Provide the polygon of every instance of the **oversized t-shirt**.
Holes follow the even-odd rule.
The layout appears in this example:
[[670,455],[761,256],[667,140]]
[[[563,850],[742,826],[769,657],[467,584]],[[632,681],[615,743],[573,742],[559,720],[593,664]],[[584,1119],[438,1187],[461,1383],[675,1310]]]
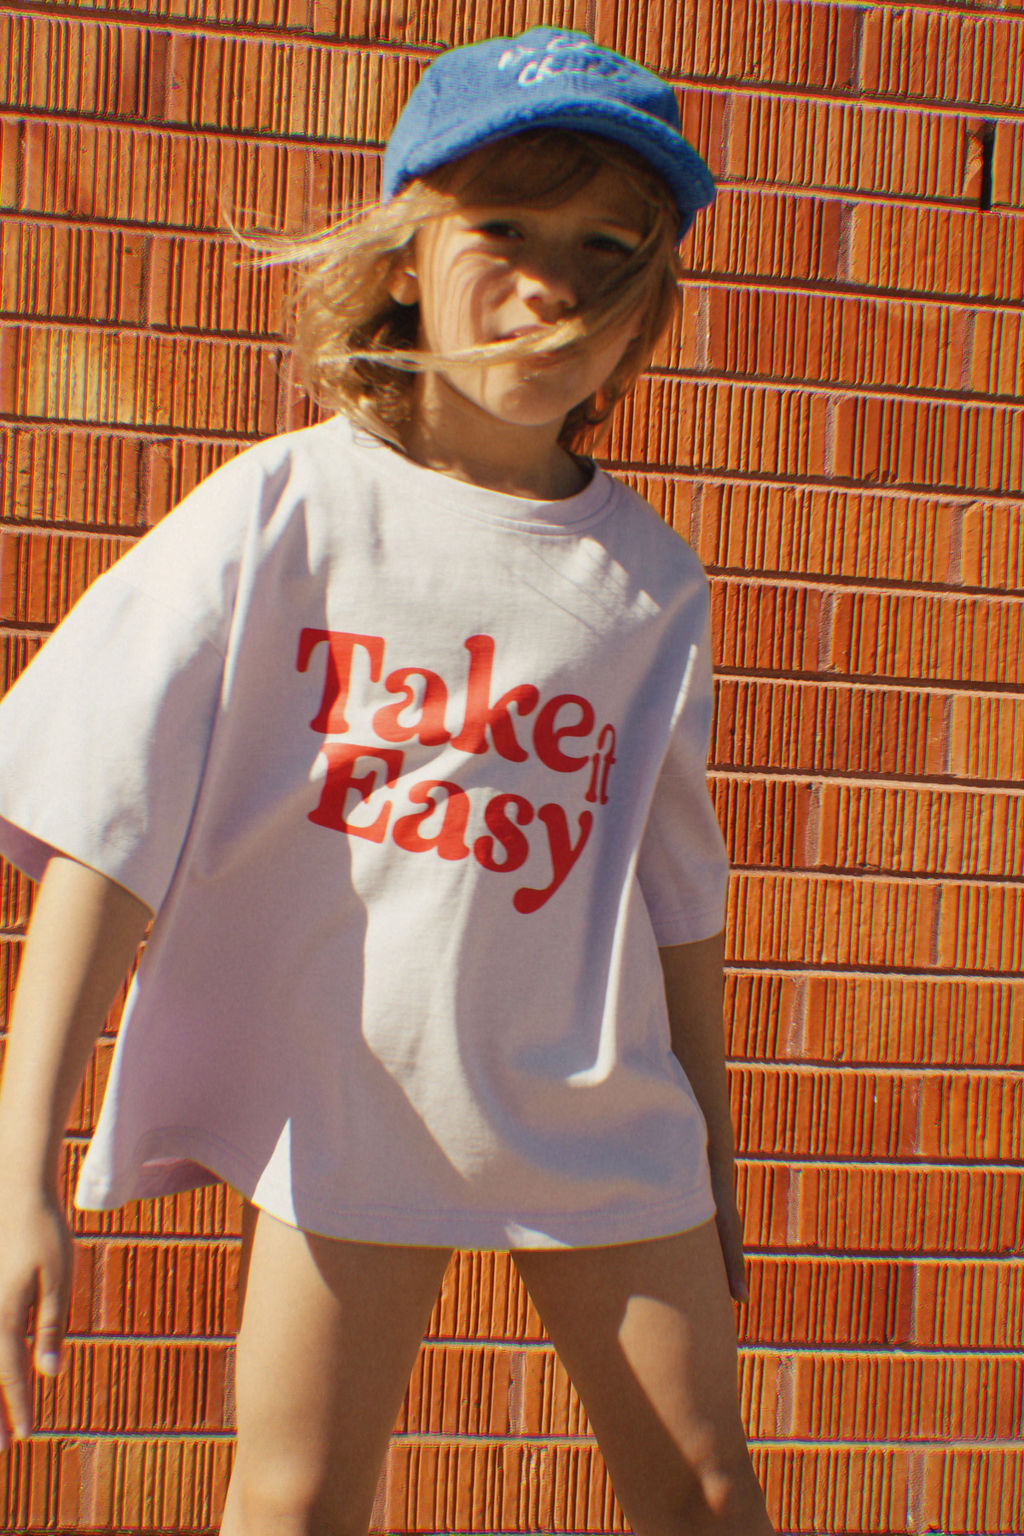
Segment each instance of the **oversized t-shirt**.
[[217,471],[89,589],[0,706],[0,851],[37,878],[55,850],[101,871],[140,897],[157,915],[121,1024],[104,1106],[77,1187],[78,1206],[99,1209],[222,1177],[275,1216],[310,1230],[359,1240],[482,1247],[588,1245],[650,1238],[694,1225],[712,1214],[702,1115],[671,1048],[657,946],[703,939],[722,927],[727,863],[704,776],[711,707],[707,585],[696,556],[635,494],[600,471],[575,498],[546,503],[485,491],[423,468],[339,418],[256,446]]

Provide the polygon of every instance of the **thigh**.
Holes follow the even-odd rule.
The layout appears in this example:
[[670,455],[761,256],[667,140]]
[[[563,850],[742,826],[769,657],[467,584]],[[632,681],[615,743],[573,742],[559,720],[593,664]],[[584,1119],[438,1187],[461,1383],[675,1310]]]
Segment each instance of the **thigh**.
[[771,1529],[750,1460],[739,1410],[734,1316],[715,1224],[711,1223],[668,1238],[607,1248],[518,1252],[513,1256],[546,1328],[584,1404],[624,1513],[639,1536],[688,1531],[765,1536]]
[[366,1531],[380,1467],[449,1256],[448,1250],[341,1242],[306,1233],[250,1210],[245,1219],[236,1378],[238,1446],[223,1528],[225,1533],[270,1529]]

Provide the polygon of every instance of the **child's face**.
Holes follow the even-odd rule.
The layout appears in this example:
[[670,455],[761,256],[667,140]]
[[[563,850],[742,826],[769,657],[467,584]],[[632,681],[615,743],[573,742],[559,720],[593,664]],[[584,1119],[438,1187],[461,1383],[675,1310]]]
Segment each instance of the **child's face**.
[[[571,197],[553,206],[466,203],[419,232],[404,299],[419,299],[422,348],[440,355],[540,331],[586,308],[618,273],[645,236],[647,205],[621,172],[605,167]],[[570,410],[595,392],[613,373],[638,328],[638,314],[553,355],[487,363],[443,365],[429,376],[435,385],[434,414],[447,398],[453,411],[470,407],[510,426],[549,427],[556,436]]]

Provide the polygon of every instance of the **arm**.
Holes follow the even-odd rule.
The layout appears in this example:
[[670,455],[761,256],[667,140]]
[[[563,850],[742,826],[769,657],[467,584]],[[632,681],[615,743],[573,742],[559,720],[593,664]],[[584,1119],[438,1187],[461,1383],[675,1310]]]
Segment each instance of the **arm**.
[[139,899],[97,872],[66,858],[53,858],[41,882],[23,954],[6,1047],[0,1102],[0,1452],[6,1447],[10,1430],[20,1437],[31,1432],[31,1401],[25,1351],[30,1312],[34,1311],[35,1368],[54,1375],[66,1323],[71,1240],[57,1191],[58,1160],[67,1116],[106,1013],[135,956],[150,915]]
[[741,1224],[735,1201],[734,1143],[725,1062],[722,1013],[724,934],[701,941],[665,947],[660,950],[670,1025],[672,1051],[685,1072],[706,1121],[712,1186],[717,1209],[716,1218],[730,1289],[736,1301],[749,1299],[744,1275]]

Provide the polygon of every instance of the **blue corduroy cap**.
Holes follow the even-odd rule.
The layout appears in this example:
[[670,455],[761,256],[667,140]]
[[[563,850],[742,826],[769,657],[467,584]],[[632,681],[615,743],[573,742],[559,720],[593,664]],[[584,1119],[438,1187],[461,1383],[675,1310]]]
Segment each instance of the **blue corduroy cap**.
[[518,132],[545,127],[587,132],[624,144],[648,162],[668,184],[679,213],[679,239],[687,233],[697,212],[714,201],[715,185],[706,163],[681,134],[678,107],[673,89],[655,75],[617,53],[596,45],[586,34],[538,27],[513,38],[496,38],[444,52],[431,64],[413,91],[394,128],[384,156],[381,197],[386,203],[409,182],[481,147]]

